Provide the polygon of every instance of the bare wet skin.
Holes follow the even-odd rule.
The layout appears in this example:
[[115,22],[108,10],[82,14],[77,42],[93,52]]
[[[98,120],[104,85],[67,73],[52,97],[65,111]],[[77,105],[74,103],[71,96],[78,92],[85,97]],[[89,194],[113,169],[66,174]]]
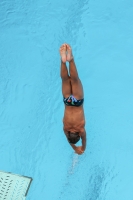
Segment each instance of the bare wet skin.
[[78,107],[66,106],[65,107],[65,111],[63,120],[64,126],[64,130],[68,130],[67,131],[69,130],[71,132],[83,132],[83,131],[85,124],[85,120],[83,106]]

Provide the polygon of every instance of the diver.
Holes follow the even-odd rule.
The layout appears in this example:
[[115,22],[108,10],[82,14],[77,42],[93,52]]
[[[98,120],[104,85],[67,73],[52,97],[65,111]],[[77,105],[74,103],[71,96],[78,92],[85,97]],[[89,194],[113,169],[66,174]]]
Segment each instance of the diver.
[[[86,148],[86,138],[85,123],[85,119],[83,107],[84,97],[83,91],[83,87],[77,71],[72,52],[72,50],[71,46],[67,44],[63,44],[60,48],[61,64],[61,70],[62,88],[63,99],[65,106],[64,116],[63,121],[64,126],[63,129],[68,141],[73,149],[76,151],[74,152],[80,155],[83,154]],[[74,145],[80,140],[81,137],[82,142],[82,146],[78,146]],[[69,70],[67,69],[66,62],[69,62]]]

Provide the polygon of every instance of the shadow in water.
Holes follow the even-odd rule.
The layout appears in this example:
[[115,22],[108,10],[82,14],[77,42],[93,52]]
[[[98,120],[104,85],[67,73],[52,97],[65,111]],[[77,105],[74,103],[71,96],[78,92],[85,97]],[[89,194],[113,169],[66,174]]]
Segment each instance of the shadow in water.
[[104,183],[105,183],[106,176],[106,172],[105,172],[104,168],[103,168],[99,166],[95,166],[93,169],[92,171],[91,169],[91,177],[90,175],[89,180],[87,186],[88,184],[88,188],[86,188],[86,192],[85,199],[92,200],[98,200],[100,197]]

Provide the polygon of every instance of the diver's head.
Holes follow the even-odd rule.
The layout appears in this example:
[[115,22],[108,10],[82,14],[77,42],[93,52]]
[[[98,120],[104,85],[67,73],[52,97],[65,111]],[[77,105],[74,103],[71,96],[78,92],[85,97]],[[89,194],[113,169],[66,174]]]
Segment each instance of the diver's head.
[[67,138],[69,142],[69,143],[76,144],[80,139],[79,133],[78,132],[74,133],[73,133],[69,131],[68,134]]

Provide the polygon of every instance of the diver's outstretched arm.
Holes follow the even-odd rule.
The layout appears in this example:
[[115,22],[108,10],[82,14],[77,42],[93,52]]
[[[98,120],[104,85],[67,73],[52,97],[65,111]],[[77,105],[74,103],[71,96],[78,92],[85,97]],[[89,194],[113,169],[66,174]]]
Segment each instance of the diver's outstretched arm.
[[85,128],[83,133],[81,133],[82,144],[82,148],[84,152],[86,148],[86,133]]

